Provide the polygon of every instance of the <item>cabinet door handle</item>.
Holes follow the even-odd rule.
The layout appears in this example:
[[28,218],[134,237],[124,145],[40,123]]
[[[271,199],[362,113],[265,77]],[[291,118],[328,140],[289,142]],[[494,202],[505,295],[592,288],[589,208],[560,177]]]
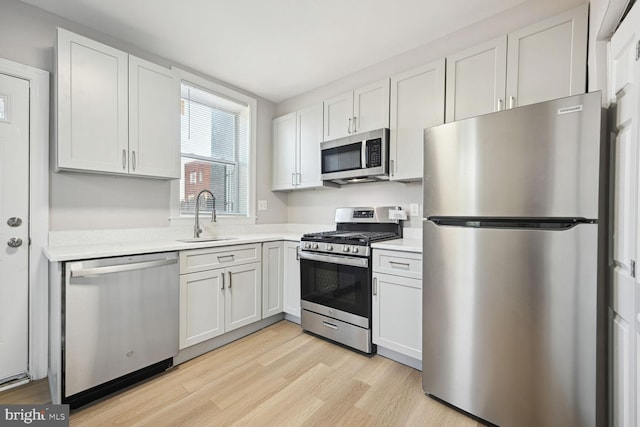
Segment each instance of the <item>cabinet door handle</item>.
[[509,107],[510,109],[515,107],[515,98],[514,96],[510,96],[509,99]]
[[348,133],[350,134],[352,133],[351,128],[351,124],[352,120],[351,116],[348,120]]
[[229,273],[229,280],[228,289],[231,289],[232,287],[232,273],[231,271],[227,272]]
[[292,173],[291,176],[291,185],[294,186],[295,186],[295,173]]
[[398,268],[395,266],[399,266],[403,268],[404,269],[408,269],[410,268],[410,264],[408,263],[397,262],[393,261],[389,261],[389,265],[390,264],[392,268]]
[[390,160],[390,168],[391,176],[394,176],[395,163],[394,160]]
[[502,111],[503,109],[503,101],[502,99],[498,99],[497,104],[497,111]]
[[296,261],[299,261],[300,260],[300,256],[298,255],[300,255],[299,250],[300,252],[300,246],[296,246]]
[[123,170],[126,170],[126,151],[124,148],[122,151],[122,166]]
[[301,173],[296,173],[297,181],[296,179],[296,184],[299,185],[301,184]]
[[136,169],[136,152],[134,151],[132,151],[132,167],[135,172]]
[[357,131],[357,118],[355,115],[353,118],[353,132],[356,133]]
[[223,272],[222,277],[222,284],[221,289],[224,290],[225,288],[225,275]]
[[376,296],[377,296],[377,277],[374,277],[373,280],[373,295]]

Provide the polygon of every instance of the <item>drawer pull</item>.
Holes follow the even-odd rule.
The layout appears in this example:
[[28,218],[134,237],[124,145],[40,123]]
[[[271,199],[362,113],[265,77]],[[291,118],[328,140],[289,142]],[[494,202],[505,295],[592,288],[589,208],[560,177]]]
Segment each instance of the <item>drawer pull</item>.
[[389,261],[389,263],[393,269],[394,268],[410,269],[410,264],[408,263],[404,263],[392,261]]
[[220,262],[224,262],[233,261],[234,259],[234,254],[229,254],[231,255],[218,255],[218,261]]
[[323,321],[323,325],[331,329],[337,330],[338,329],[338,325],[332,323],[326,322],[328,321]]

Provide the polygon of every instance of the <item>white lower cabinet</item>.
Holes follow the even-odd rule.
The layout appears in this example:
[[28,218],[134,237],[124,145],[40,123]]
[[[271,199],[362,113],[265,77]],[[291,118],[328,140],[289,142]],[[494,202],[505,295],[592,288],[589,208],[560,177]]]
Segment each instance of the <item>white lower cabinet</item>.
[[420,361],[422,360],[422,254],[415,253],[373,249],[373,296],[372,325],[373,343],[377,345]]
[[[181,251],[180,256],[180,331],[179,344],[181,349],[203,342],[214,337],[260,320],[262,316],[262,268],[260,244]],[[253,257],[247,257],[246,254],[257,254]]]
[[300,263],[298,255],[299,242],[284,242],[284,266],[283,270],[284,276],[283,284],[284,294],[284,312],[293,316],[300,317]]
[[276,242],[267,242],[263,244],[262,255],[263,270],[262,287],[262,318],[266,318],[282,312],[283,308],[284,249],[284,244],[281,240]]

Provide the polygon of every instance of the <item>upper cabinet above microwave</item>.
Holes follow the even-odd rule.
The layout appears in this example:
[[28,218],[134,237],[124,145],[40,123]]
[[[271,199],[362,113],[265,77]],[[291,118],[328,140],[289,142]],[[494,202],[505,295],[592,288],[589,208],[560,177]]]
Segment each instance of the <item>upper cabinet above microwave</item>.
[[358,133],[366,132],[377,129],[389,127],[389,78],[355,90],[324,100],[324,142]]
[[169,179],[180,177],[179,100],[179,87],[170,70],[81,36],[58,28],[57,49],[57,168],[63,170],[123,174]]
[[450,122],[478,115],[577,94],[584,93],[586,88],[587,23],[588,5],[584,4],[569,11],[453,55],[447,56],[446,97],[446,121]]

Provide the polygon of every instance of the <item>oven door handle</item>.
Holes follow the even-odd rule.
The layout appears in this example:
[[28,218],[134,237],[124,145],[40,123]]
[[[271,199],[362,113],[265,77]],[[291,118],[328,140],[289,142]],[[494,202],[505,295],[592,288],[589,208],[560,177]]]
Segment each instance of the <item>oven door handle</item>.
[[311,253],[303,251],[299,251],[299,255],[300,259],[303,259],[330,263],[364,268],[368,268],[369,264],[368,258],[360,258],[343,256],[327,255],[315,253]]

